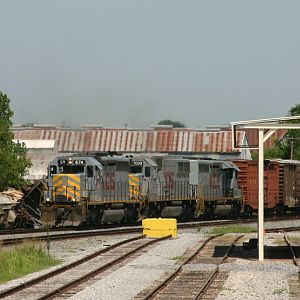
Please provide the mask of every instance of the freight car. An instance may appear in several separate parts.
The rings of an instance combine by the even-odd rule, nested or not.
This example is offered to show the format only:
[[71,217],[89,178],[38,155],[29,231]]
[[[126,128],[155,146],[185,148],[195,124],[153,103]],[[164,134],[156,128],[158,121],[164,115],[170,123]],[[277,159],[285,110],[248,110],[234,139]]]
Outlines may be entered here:
[[283,213],[289,211],[295,213],[299,213],[300,209],[300,161],[290,160],[283,160],[279,161],[279,171],[279,184],[280,188],[279,197],[279,204],[276,212]]
[[[266,213],[270,214],[274,213],[277,214],[289,212],[293,212],[295,213],[300,211],[300,161],[290,160],[264,160],[264,209]],[[251,160],[235,160],[234,162],[238,167],[240,169],[238,179],[243,197],[243,212],[245,216],[250,216],[258,211],[258,162]]]
[[237,185],[237,178],[238,168],[231,162],[207,160],[190,160],[185,158],[171,157],[121,156],[95,156],[75,156],[71,157],[63,156],[57,158],[50,163],[48,169],[48,187],[42,207],[42,218],[43,224],[54,225],[66,225],[118,223],[129,223],[136,222],[146,217],[173,217],[184,220],[189,220],[199,217],[207,217],[217,214],[238,216],[242,206],[242,199],[240,190]]

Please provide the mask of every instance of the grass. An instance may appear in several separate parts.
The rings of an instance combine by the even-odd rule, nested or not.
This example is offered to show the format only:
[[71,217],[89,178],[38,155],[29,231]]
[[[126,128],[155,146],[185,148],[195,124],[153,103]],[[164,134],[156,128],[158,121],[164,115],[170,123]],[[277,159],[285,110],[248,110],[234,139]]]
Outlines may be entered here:
[[183,256],[176,256],[170,259],[174,260],[183,260],[186,258]]
[[212,229],[209,233],[214,234],[218,234],[235,233],[249,233],[258,231],[254,228],[250,226],[240,225],[236,224],[238,225],[230,225],[222,227],[216,227]]
[[288,291],[284,288],[278,288],[274,290],[273,293],[275,295],[281,295],[286,292]]
[[55,259],[49,256],[43,249],[41,243],[26,242],[18,246],[13,249],[0,249],[0,283],[4,283],[10,280],[21,277],[27,274],[37,271],[59,264],[62,260]]

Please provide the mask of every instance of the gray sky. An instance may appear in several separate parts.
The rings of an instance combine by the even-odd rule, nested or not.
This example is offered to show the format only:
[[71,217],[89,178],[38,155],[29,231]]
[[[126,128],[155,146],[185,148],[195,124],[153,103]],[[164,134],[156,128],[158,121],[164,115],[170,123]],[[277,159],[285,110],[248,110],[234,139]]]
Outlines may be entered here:
[[90,1],[60,0],[45,1],[37,0],[0,0],[0,89],[11,98],[11,106],[15,113],[14,121],[19,124],[27,122],[65,124],[73,126],[84,124],[102,124],[107,127],[123,127],[125,123],[130,127],[148,127],[163,119],[179,120],[189,127],[196,128],[214,124],[227,124],[232,121],[261,118],[284,116],[293,105],[300,103],[300,1],[252,0],[201,1],[149,0]]

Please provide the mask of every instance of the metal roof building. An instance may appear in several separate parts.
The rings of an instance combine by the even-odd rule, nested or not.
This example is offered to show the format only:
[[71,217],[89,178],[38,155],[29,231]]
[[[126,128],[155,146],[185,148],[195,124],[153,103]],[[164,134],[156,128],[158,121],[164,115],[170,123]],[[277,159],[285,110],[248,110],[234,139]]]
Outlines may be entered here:
[[[45,126],[23,127],[17,127],[13,128],[15,140],[55,140],[58,152],[76,153],[79,152],[107,152],[109,151],[121,153],[168,153],[177,154],[202,155],[206,157],[216,156],[214,158],[229,158],[251,159],[251,155],[249,149],[236,150],[232,150],[232,140],[231,131],[225,130],[215,130],[211,131],[183,128],[173,128],[170,126],[155,126],[150,129],[105,128],[97,127],[87,127],[76,130],[43,125]],[[238,136],[240,144],[248,144],[247,138],[244,131],[239,131]]]

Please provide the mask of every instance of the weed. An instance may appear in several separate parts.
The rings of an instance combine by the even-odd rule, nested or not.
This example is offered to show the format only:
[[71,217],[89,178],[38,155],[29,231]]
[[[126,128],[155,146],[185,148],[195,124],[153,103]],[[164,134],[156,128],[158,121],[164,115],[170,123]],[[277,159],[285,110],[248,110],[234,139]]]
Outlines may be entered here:
[[235,233],[247,233],[256,232],[256,229],[252,227],[243,225],[238,225],[238,224],[236,225],[232,225],[221,227],[216,227],[212,229],[209,233],[214,234],[218,234]]
[[288,291],[284,288],[278,288],[274,290],[273,293],[275,295],[281,295],[286,292]]
[[40,242],[25,242],[11,250],[0,249],[0,283],[3,283],[13,279],[18,278],[30,273],[44,269],[48,267],[56,265],[62,261],[53,258],[48,255],[44,250]]
[[170,259],[174,260],[183,260],[186,258],[183,256],[176,256]]

